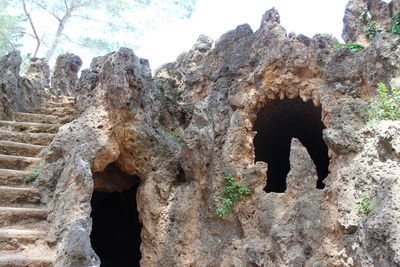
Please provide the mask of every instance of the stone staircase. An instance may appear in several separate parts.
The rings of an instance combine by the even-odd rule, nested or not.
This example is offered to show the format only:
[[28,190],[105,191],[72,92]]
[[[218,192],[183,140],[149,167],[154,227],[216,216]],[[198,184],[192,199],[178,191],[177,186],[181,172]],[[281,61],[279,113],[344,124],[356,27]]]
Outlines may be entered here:
[[49,247],[46,241],[48,226],[46,221],[48,212],[45,206],[41,203],[40,192],[29,179],[36,173],[40,172],[41,152],[53,139],[60,126],[74,119],[75,107],[75,101],[73,97],[61,97],[57,99],[50,99],[39,108],[30,109],[26,112],[17,112],[12,114],[12,121],[0,121],[0,267],[42,267],[53,266],[55,251]]

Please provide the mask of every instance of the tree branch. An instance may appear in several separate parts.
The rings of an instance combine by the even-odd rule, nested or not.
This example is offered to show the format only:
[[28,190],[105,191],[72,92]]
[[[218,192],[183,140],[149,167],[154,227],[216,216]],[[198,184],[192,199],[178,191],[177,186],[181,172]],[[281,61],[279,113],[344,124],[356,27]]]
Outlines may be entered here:
[[35,38],[37,42],[37,44],[33,57],[36,57],[37,54],[41,44],[41,41],[38,35],[32,19],[29,12],[28,11],[26,5],[25,0],[21,0],[23,5],[24,12],[29,21],[30,24],[34,34]]
[[27,35],[35,39],[37,38],[32,34],[24,31],[16,31],[16,33],[20,33],[24,35]]
[[0,35],[2,35],[6,41],[13,49],[14,50],[16,50],[16,47],[15,46],[7,36],[7,35],[0,31]]
[[66,11],[70,10],[69,9],[68,5],[67,0],[64,0],[64,3]]
[[53,16],[59,21],[61,20],[57,15],[55,12],[53,7],[51,7],[51,11],[49,10],[48,9],[46,6],[44,6],[38,2],[36,1],[35,0],[35,4],[51,15]]

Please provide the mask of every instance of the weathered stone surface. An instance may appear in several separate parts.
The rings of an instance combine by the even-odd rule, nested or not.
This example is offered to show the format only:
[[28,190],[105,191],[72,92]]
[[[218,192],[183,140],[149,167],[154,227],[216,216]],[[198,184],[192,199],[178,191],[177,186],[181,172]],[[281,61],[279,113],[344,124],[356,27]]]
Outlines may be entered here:
[[[337,51],[331,46],[338,41],[328,35],[318,35],[312,38],[287,33],[279,23],[279,14],[273,8],[263,16],[260,29],[255,32],[247,25],[242,25],[222,36],[212,48],[210,39],[202,36],[189,52],[182,54],[175,62],[164,65],[152,76],[147,62],[126,48],[96,59],[82,77],[77,90],[82,93],[77,102],[81,116],[62,128],[50,146],[46,167],[38,180],[50,208],[51,240],[58,249],[57,261],[71,267],[75,261],[82,266],[96,266],[97,262],[88,262],[93,253],[87,245],[90,232],[90,199],[94,188],[106,191],[119,191],[131,185],[121,173],[137,176],[140,182],[136,197],[140,221],[143,225],[141,236],[141,266],[400,266],[398,233],[399,209],[399,122],[386,122],[367,127],[362,116],[366,96],[372,96],[377,81],[388,82],[399,77],[398,35],[380,34],[367,49],[359,52]],[[316,169],[305,147],[296,138],[292,141],[286,193],[265,193],[267,163],[255,162],[254,127],[258,112],[272,100],[298,98],[322,108],[321,119],[325,126],[324,137],[329,149],[330,163],[324,189],[316,189]],[[224,176],[234,174],[243,185],[250,188],[251,194],[235,204],[232,214],[222,220],[215,212],[221,205]],[[372,199],[373,211],[367,215],[359,212],[357,203],[364,193]],[[82,237],[80,250],[72,253],[69,247],[75,239],[76,224]],[[115,168],[112,176],[107,166]],[[116,172],[119,179],[111,179]]]
[[82,61],[79,56],[73,54],[67,53],[69,54],[58,55],[53,73],[51,77],[51,89],[54,94],[59,95],[75,95],[76,84],[78,79],[78,73],[82,65]]
[[90,227],[91,224],[90,219],[86,221],[84,220],[77,220],[72,224],[67,240],[70,242],[64,243],[61,249],[64,253],[59,258],[55,265],[60,267],[69,266],[100,266],[100,260],[91,247],[89,234],[86,230],[86,228]]
[[396,15],[400,12],[400,1],[396,0],[392,0],[391,2],[388,2],[380,0],[350,0],[347,4],[343,21],[344,21],[344,26],[342,34],[342,37],[346,43],[359,43],[365,45],[369,45],[370,41],[365,34],[364,28],[368,22],[368,21],[362,18],[363,11],[369,10],[371,16],[370,20],[377,22],[377,28],[385,29],[383,31],[390,31],[392,24],[392,17]]
[[14,51],[0,58],[0,118],[4,119],[5,118],[10,116],[10,111],[17,111],[21,109],[22,105],[22,90],[20,86],[20,78],[19,76],[20,66],[22,59],[19,51]]
[[50,79],[50,69],[47,60],[44,58],[31,58],[29,66],[27,72],[21,77],[24,100],[24,108],[32,107],[36,107],[40,102],[41,104],[42,99],[49,95]]

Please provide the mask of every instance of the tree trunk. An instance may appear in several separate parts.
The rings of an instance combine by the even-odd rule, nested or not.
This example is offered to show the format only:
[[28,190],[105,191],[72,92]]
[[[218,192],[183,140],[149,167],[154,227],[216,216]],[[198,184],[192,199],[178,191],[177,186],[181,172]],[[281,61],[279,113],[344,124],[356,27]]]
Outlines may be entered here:
[[39,37],[30,14],[27,9],[26,4],[24,0],[22,0],[22,1],[24,12],[26,16],[27,17],[33,32],[35,38],[37,42],[37,43],[33,57],[36,57],[38,52],[41,45],[41,39]]
[[66,24],[69,19],[70,19],[71,15],[68,13],[66,14],[65,14],[63,18],[60,20],[55,37],[53,42],[49,50],[48,51],[46,56],[48,61],[50,61],[60,41],[61,36],[64,30]]

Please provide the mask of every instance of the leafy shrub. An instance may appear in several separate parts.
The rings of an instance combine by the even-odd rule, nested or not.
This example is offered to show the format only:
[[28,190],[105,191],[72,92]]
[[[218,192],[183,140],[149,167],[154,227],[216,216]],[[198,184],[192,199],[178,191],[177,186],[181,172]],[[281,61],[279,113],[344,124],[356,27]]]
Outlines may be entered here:
[[234,176],[230,175],[226,177],[225,178],[225,186],[223,190],[221,190],[221,192],[224,197],[222,200],[222,203],[223,207],[217,209],[217,213],[219,217],[223,218],[230,214],[231,213],[236,200],[241,199],[246,195],[250,195],[250,189],[246,187],[242,187],[239,181]]
[[395,16],[393,18],[392,26],[391,30],[391,33],[394,34],[400,35],[400,12]]
[[29,174],[25,176],[24,175],[24,179],[25,183],[30,183],[34,181],[39,176],[41,169],[37,168],[34,168],[29,170]]
[[363,50],[364,48],[363,46],[358,44],[352,43],[350,44],[335,44],[334,46],[336,50],[339,50],[343,48],[349,49],[350,51],[355,52]]
[[358,198],[357,204],[357,208],[359,212],[367,215],[368,214],[371,212],[373,208],[371,199],[367,193],[363,193],[363,194],[359,200]]
[[364,21],[365,23],[371,20],[372,18],[372,13],[374,12],[372,12],[366,8],[363,8],[363,9],[359,18],[360,19]]
[[400,120],[400,86],[390,89],[383,83],[378,83],[377,85],[378,99],[370,101],[369,105],[366,110],[366,117],[370,120]]
[[376,14],[376,12],[368,10],[367,8],[363,8],[363,9],[359,18],[360,19],[362,20],[365,26],[364,27],[364,32],[367,38],[371,40],[372,40],[376,37],[377,33],[383,32],[384,31],[383,29],[378,27],[378,23],[376,21],[372,20],[372,16]]
[[364,27],[364,31],[367,38],[371,40],[375,38],[377,34],[383,32],[383,30],[382,28],[378,28],[378,26],[377,22],[373,21],[369,21]]

